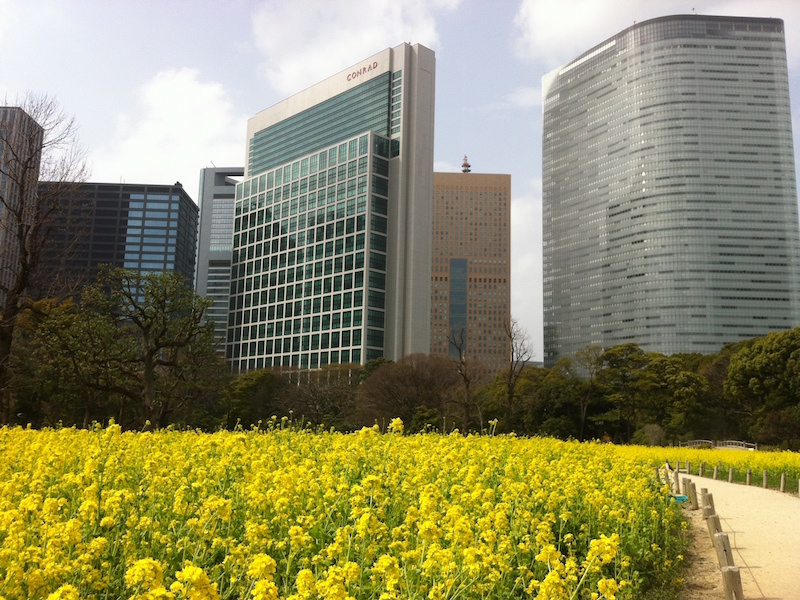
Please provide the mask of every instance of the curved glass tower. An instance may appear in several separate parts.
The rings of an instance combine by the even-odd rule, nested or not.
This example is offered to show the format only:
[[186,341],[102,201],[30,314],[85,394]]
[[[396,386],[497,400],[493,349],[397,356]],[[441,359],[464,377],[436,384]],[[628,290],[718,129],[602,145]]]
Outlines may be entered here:
[[659,18],[632,26],[543,78],[543,202],[545,363],[550,365],[591,342],[607,347],[634,341],[647,351],[714,353],[725,344],[800,325],[798,278],[800,239],[783,21],[774,19],[685,15]]

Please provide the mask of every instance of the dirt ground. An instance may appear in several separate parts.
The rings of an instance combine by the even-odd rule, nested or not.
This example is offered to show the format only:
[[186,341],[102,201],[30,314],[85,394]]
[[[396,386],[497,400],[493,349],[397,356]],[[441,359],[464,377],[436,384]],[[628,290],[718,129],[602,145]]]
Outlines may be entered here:
[[[722,530],[729,535],[735,565],[739,568],[745,600],[800,600],[800,578],[797,574],[800,556],[800,502],[796,494],[698,477],[691,477],[698,490],[705,488],[712,494]],[[681,600],[715,600],[724,598],[722,579],[716,555],[700,510],[694,511],[684,506],[692,524],[690,548],[684,593],[680,595]]]
[[690,522],[689,537],[690,541],[688,554],[685,558],[689,566],[686,572],[684,587],[680,595],[681,600],[724,600],[724,592],[721,572],[719,568],[717,555],[709,536],[706,524],[701,511],[692,511],[688,507],[683,510]]

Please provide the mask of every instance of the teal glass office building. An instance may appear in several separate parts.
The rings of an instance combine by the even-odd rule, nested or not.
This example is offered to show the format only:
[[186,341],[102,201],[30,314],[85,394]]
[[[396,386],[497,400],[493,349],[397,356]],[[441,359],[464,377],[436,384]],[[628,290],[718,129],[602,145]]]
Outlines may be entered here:
[[798,278],[800,241],[784,29],[780,19],[685,15],[658,18],[631,26],[543,78],[543,185],[544,339],[545,363],[551,365],[591,342],[605,347],[632,342],[646,350],[664,353],[712,353],[729,343],[800,325]]
[[378,356],[393,359],[430,349],[431,206],[433,179],[433,122],[435,67],[433,51],[418,45],[405,44],[386,50],[256,115],[248,122],[247,163],[244,179],[236,188],[233,243],[226,354],[234,372],[273,367],[319,368],[329,364],[363,363]]

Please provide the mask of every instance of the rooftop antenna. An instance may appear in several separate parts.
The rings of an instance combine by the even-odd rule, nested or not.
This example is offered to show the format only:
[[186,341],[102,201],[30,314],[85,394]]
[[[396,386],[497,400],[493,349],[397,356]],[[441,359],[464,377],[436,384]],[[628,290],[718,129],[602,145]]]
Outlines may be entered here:
[[466,155],[464,155],[464,157],[462,165],[462,173],[467,173],[471,172],[471,166],[468,161]]

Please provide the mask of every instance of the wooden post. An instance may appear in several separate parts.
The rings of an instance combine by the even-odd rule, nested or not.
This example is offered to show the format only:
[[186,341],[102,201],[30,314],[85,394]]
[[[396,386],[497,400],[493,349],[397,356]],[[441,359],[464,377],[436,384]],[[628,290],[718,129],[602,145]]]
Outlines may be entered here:
[[748,468],[747,470],[746,477],[746,485],[749,486],[751,485],[752,474],[752,470]]
[[715,534],[714,539],[714,543],[717,553],[720,567],[730,566],[734,566],[734,562],[731,548],[727,533],[721,532]]
[[689,484],[691,480],[689,478],[683,477],[681,480],[681,493],[684,495],[688,497],[689,493],[688,491],[689,487]]
[[763,473],[763,488],[768,488],[768,470],[764,468]]
[[697,498],[696,487],[694,483],[690,481],[689,484],[689,494],[688,494],[691,504],[693,510],[698,510],[699,507]]
[[731,468],[729,468],[728,481],[729,483],[733,483],[734,479],[734,470],[731,466]]
[[699,476],[702,477],[704,476],[705,468],[705,461],[703,461],[700,463],[699,472]]
[[673,473],[673,489],[676,494],[679,493],[680,488],[679,475],[679,471],[677,467],[676,469]]
[[782,471],[780,482],[780,491],[785,494],[786,488],[786,473]]
[[716,480],[718,475],[718,471],[719,465],[715,465],[714,468],[713,475],[713,479]]
[[726,600],[743,600],[744,597],[741,580],[741,575],[738,567],[732,566],[721,567],[724,590]]
[[716,514],[715,510],[715,506],[712,493],[706,493],[702,498],[703,506],[710,506],[711,510],[711,514]]
[[721,532],[721,528],[719,516],[715,514],[711,514],[706,520],[707,525],[710,537],[713,543],[714,537],[716,534]]
[[686,464],[686,470],[687,474],[691,474],[691,466],[689,461],[687,459]]

